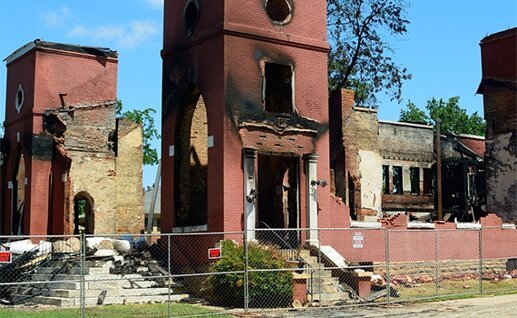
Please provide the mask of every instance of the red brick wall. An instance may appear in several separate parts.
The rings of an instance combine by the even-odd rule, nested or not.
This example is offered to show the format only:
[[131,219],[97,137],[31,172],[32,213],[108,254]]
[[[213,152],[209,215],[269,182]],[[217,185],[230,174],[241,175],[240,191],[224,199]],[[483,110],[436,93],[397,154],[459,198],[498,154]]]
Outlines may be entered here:
[[71,105],[88,102],[116,100],[117,78],[117,60],[112,58],[102,58],[82,54],[44,49],[38,49],[36,53],[36,62],[34,110],[41,111],[50,108],[57,108],[61,103],[59,93],[67,94],[64,98],[67,105]]
[[[386,262],[386,257],[385,251],[388,244],[390,253],[390,262],[432,261],[436,259],[441,260],[469,260],[482,258],[486,259],[503,258],[517,258],[517,230],[485,226],[481,232],[477,230],[451,229],[444,230],[400,229],[354,229],[324,230],[320,231],[321,245],[332,245],[346,260],[354,262]],[[363,235],[363,248],[353,248],[353,235]],[[480,240],[481,242],[481,254],[480,251]]]
[[[6,104],[6,127],[5,136],[9,144],[5,182],[1,186],[6,190],[8,181],[12,180],[18,153],[16,149],[23,149],[26,163],[26,176],[28,181],[25,198],[25,228],[26,234],[45,234],[49,228],[48,224],[49,216],[48,212],[51,207],[49,196],[49,190],[51,167],[51,158],[33,158],[33,136],[43,133],[43,114],[46,110],[60,107],[61,103],[59,93],[66,93],[65,101],[68,105],[86,102],[112,100],[116,99],[117,59],[97,58],[83,54],[40,48],[36,48],[8,64]],[[3,229],[5,233],[9,233],[11,205],[11,190],[3,191]],[[20,82],[24,90],[24,104],[19,115],[15,108],[15,98]],[[17,132],[20,132],[20,143],[17,142]]]

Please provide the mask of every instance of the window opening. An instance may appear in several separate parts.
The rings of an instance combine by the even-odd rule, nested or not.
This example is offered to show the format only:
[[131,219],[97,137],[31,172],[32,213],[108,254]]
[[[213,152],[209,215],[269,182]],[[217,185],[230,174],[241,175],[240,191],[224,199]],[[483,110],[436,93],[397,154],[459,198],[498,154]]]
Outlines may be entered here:
[[196,0],[192,0],[187,3],[187,4],[184,11],[184,15],[185,27],[188,35],[190,36],[193,34],[194,30],[197,25],[199,18],[200,13],[199,10],[199,4]]
[[410,170],[410,175],[411,191],[410,193],[414,195],[419,195],[420,193],[419,184],[420,186],[420,168],[416,167],[411,167]]
[[393,193],[396,194],[403,194],[403,184],[402,167],[400,166],[393,166],[393,171],[392,169],[393,177]]
[[23,153],[20,153],[16,170],[16,178],[14,186],[13,201],[13,212],[11,224],[11,233],[14,235],[20,235],[24,234],[24,226],[25,194],[25,181],[26,177],[25,168],[25,162]]
[[15,98],[15,106],[18,113],[20,113],[21,110],[23,106],[24,100],[24,91],[22,86],[21,83],[18,87],[18,89]]
[[191,100],[186,107],[180,123],[178,137],[180,139],[178,143],[177,168],[178,173],[175,179],[176,203],[176,227],[183,227],[203,225],[207,225],[208,175],[208,123],[205,103],[202,96],[198,92],[194,92]]
[[428,168],[424,168],[423,171],[423,194],[426,195],[431,195],[433,192],[433,176],[432,169]]
[[265,110],[268,112],[276,113],[293,114],[293,94],[292,79],[293,75],[292,66],[266,62],[265,65],[265,96],[264,100],[265,104]]
[[387,165],[383,165],[382,168],[382,175],[383,187],[382,189],[384,194],[388,194],[390,193],[389,184],[390,186],[389,173],[389,166]]
[[94,234],[93,204],[93,199],[87,194],[82,192],[77,194],[74,198],[74,234],[78,234],[82,232],[86,234]]
[[266,11],[268,16],[272,22],[279,24],[286,24],[290,21],[292,14],[292,8],[288,0],[267,0],[266,5]]

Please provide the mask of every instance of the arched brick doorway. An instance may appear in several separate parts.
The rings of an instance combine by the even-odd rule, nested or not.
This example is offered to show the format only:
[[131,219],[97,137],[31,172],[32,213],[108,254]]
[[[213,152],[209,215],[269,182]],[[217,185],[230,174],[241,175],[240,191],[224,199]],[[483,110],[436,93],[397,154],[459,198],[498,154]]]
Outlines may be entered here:
[[74,234],[78,234],[83,231],[86,234],[94,234],[94,201],[92,197],[86,192],[81,192],[76,194],[74,198]]

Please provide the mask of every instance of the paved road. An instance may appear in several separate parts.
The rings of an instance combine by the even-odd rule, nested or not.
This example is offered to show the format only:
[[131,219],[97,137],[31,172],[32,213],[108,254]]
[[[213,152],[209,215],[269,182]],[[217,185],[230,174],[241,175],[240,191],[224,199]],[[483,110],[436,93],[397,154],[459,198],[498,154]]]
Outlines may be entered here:
[[289,318],[299,317],[310,318],[330,318],[353,317],[367,318],[380,317],[401,317],[405,318],[420,317],[450,317],[454,318],[465,317],[490,317],[494,318],[513,317],[517,317],[517,294],[501,296],[477,298],[427,303],[405,304],[401,304],[379,307],[363,307],[332,309],[318,310],[307,310],[296,312],[269,314],[262,317]]

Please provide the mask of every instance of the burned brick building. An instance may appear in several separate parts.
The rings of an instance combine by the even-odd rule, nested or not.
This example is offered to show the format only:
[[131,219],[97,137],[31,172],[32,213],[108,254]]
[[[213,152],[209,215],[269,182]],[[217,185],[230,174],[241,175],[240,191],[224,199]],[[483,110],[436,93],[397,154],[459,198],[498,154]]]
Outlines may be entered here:
[[[354,106],[354,93],[348,90],[334,92],[330,101],[331,160],[336,182],[336,193],[350,206],[351,218],[363,221],[375,221],[385,213],[407,212],[416,217],[432,216],[437,202],[436,193],[436,167],[435,132],[432,126],[412,123],[385,121],[377,119],[377,109]],[[485,216],[485,205],[484,137],[465,135],[441,134],[443,205],[446,218],[465,220]]]
[[1,195],[0,200],[0,226],[2,234],[66,234],[77,233],[81,230],[90,233],[139,232],[143,227],[142,156],[142,134],[140,126],[129,121],[116,118],[117,52],[108,49],[62,44],[35,40],[20,48],[6,58],[7,70],[7,81],[5,135],[1,141],[3,158],[0,168]]
[[483,94],[485,119],[487,123],[486,137],[487,145],[487,185],[488,189],[487,202],[488,211],[496,213],[505,220],[509,222],[517,222],[517,27],[487,36],[480,42],[482,58],[482,80],[477,93]]
[[[346,219],[344,206],[340,206],[339,217],[331,217],[335,200],[331,198],[328,187],[322,187],[330,180],[328,127],[327,58],[326,3],[322,1],[298,1],[280,0],[239,2],[224,0],[183,0],[165,2],[163,64],[163,99],[161,227],[163,232],[174,231],[229,231],[253,230],[257,228],[307,228],[328,227]],[[256,234],[250,231],[250,240]]]

